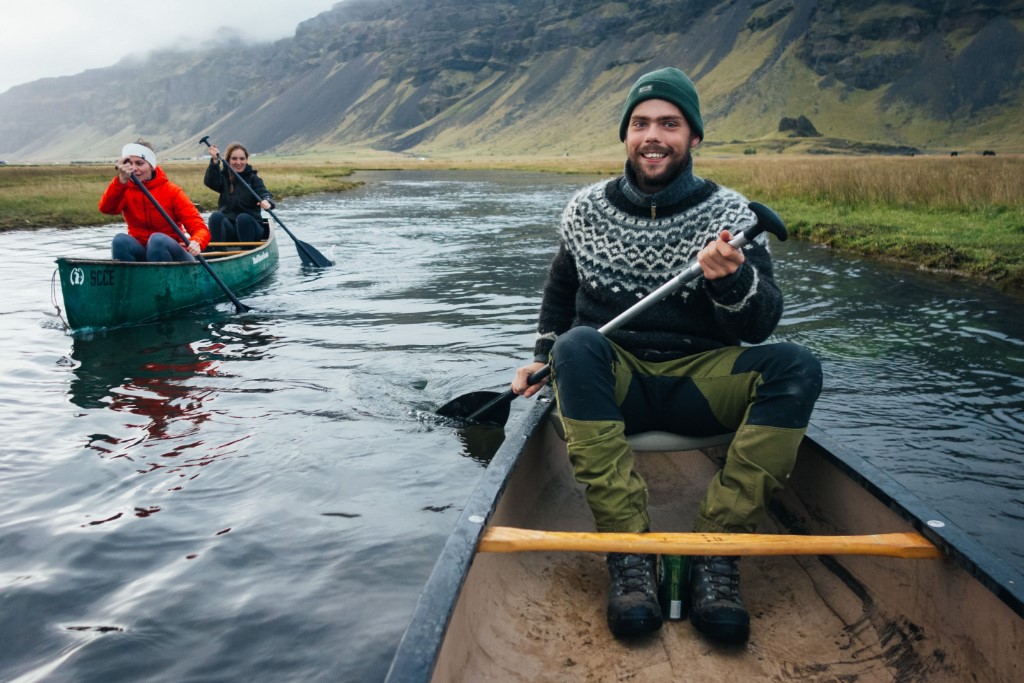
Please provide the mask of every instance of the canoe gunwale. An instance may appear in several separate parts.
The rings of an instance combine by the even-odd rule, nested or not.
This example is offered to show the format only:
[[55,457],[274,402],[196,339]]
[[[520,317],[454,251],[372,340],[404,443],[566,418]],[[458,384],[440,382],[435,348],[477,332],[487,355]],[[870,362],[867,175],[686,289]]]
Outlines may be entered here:
[[[430,681],[439,659],[442,645],[476,552],[477,545],[511,478],[527,443],[552,408],[550,390],[546,389],[528,412],[507,429],[506,438],[473,491],[443,548],[423,589],[393,658],[386,682]],[[820,429],[811,424],[806,439],[828,464],[833,466],[909,525],[942,549],[946,556],[1019,616],[1024,616],[1024,576],[1007,566],[950,521],[941,516],[901,485],[862,457],[837,444]],[[944,526],[936,528],[926,523],[933,520],[942,521]]]
[[[812,424],[808,429],[807,438],[817,446],[824,458],[862,488],[886,505],[889,509],[942,550],[946,556],[994,594],[1018,615],[1024,618],[1024,573],[1017,571],[998,559],[954,523],[921,500],[917,496],[863,457],[838,444],[821,429]],[[943,526],[933,526],[928,522],[940,522]]]
[[553,406],[546,388],[528,412],[508,430],[504,441],[488,465],[481,479],[471,494],[446,542],[422,591],[390,667],[386,680],[395,683],[430,680],[447,629],[481,537],[519,461],[520,456],[534,431],[545,419]]

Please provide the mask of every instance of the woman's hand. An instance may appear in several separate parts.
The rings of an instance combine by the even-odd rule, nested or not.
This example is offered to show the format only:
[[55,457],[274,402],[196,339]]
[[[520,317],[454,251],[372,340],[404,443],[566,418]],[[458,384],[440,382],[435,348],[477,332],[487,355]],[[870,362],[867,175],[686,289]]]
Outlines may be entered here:
[[192,240],[188,244],[186,248],[188,252],[194,256],[201,254],[201,247],[196,241]]
[[122,159],[116,167],[118,174],[118,179],[121,184],[126,184],[133,173],[134,169],[129,159]]
[[531,385],[528,382],[529,376],[546,365],[540,362],[534,362],[532,364],[519,368],[511,385],[511,389],[514,394],[528,398],[537,393],[548,381],[548,376],[535,384]]
[[219,151],[216,146],[211,144],[208,151],[209,151],[211,158],[211,165],[218,163],[219,159]]

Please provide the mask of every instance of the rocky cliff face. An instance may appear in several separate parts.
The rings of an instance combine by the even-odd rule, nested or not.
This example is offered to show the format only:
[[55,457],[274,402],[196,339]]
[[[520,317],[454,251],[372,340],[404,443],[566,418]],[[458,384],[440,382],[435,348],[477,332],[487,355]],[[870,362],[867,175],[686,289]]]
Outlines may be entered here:
[[1024,147],[1024,128],[1016,115],[1024,97],[1024,0],[998,0],[964,3],[930,0],[875,1],[861,0],[562,0],[344,0],[333,9],[299,25],[293,38],[259,46],[231,45],[199,52],[166,52],[69,77],[43,80],[13,88],[0,97],[0,156],[12,160],[109,158],[124,141],[142,136],[153,141],[165,156],[193,156],[203,151],[196,141],[206,133],[216,140],[241,139],[255,152],[343,148],[375,148],[414,153],[539,154],[556,155],[600,152],[618,147],[616,124],[625,92],[638,74],[670,64],[688,71],[700,90],[710,146],[733,141],[778,143],[780,119],[805,116],[827,140],[927,147]]

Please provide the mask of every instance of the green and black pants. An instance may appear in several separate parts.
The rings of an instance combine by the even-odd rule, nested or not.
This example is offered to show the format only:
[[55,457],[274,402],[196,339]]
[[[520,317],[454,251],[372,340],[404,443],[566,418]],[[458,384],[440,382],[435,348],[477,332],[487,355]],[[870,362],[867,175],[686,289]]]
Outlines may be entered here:
[[798,345],[786,343],[726,347],[668,361],[654,362],[641,360],[613,343],[591,327],[577,327],[558,337],[551,354],[552,378],[576,479],[586,486],[586,495],[599,532],[640,532],[649,528],[646,484],[634,467],[633,454],[625,436],[654,429],[697,437],[735,432],[723,468],[711,482],[694,525],[694,531],[753,532],[771,496],[783,485],[793,468],[797,451],[822,385],[821,364],[810,352]]

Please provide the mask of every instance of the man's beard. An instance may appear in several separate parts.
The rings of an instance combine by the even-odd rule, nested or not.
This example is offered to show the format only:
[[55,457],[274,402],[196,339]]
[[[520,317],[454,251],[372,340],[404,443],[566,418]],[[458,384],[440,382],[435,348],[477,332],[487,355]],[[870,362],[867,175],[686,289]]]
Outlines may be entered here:
[[[671,184],[690,163],[691,155],[690,149],[686,149],[681,157],[677,159],[656,174],[650,175],[644,173],[642,164],[637,163],[631,157],[630,164],[636,177],[638,184],[653,190],[651,194],[664,189]],[[641,152],[635,156],[643,156]]]

